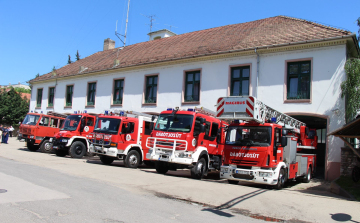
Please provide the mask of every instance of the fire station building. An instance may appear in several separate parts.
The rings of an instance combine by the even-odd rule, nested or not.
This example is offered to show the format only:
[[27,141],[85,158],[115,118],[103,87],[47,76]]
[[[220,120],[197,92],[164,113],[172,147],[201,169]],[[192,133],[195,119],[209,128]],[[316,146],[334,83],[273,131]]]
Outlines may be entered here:
[[299,19],[282,16],[278,16],[260,20],[192,32],[179,35],[167,30],[162,30],[150,33],[150,41],[119,48],[115,48],[115,42],[109,39],[104,40],[104,50],[31,80],[33,88],[29,110],[40,112],[53,111],[63,113],[71,113],[75,111],[83,111],[101,113],[107,110],[122,110],[143,112],[153,114],[174,107],[186,108],[203,107],[213,110],[218,98],[224,96],[251,95],[275,109],[292,116],[306,123],[308,127],[317,129],[319,144],[317,151],[317,176],[330,180],[337,178],[340,174],[340,155],[343,142],[339,139],[332,136],[327,137],[326,133],[334,130],[345,124],[345,99],[341,98],[340,84],[346,77],[344,66],[347,59],[360,55],[356,35],[346,31]]

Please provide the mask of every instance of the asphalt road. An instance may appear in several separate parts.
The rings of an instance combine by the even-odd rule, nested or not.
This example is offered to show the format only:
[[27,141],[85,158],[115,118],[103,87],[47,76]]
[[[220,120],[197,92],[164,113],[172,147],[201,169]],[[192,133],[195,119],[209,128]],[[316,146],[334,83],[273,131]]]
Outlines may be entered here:
[[257,222],[261,219],[291,222],[347,222],[360,222],[360,202],[350,201],[326,191],[328,183],[315,180],[308,184],[291,183],[288,187],[280,191],[254,184],[231,185],[220,179],[216,173],[201,181],[190,179],[190,174],[188,170],[176,171],[170,171],[165,175],[157,174],[153,168],[142,167],[138,169],[126,169],[121,161],[116,161],[110,166],[102,165],[97,157],[78,159],[57,157],[53,154],[45,154],[38,152],[31,152],[24,148],[24,143],[10,139],[10,145],[0,144],[0,189],[7,189],[7,193],[0,193],[0,222],[158,222],[183,221],[192,222]]

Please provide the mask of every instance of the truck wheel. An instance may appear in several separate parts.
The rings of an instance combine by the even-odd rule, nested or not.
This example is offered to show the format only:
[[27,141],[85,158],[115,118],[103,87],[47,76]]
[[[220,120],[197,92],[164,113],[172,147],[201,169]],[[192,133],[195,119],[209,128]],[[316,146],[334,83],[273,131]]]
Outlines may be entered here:
[[195,166],[191,168],[191,177],[194,179],[202,179],[204,175],[206,168],[206,163],[204,158],[199,159]]
[[52,143],[49,142],[49,140],[45,140],[41,143],[40,147],[40,151],[43,153],[52,153]]
[[87,151],[86,152],[86,147],[82,142],[78,141],[75,142],[74,141],[70,147],[69,151],[69,155],[73,158],[81,158],[85,155]]
[[34,152],[38,150],[39,148],[39,146],[33,144],[28,142],[27,144],[27,148],[31,151]]
[[56,149],[55,152],[56,156],[63,157],[65,157],[67,155],[67,151]]
[[238,181],[232,180],[228,180],[228,183],[231,184],[237,185],[238,183]]
[[279,173],[279,175],[277,183],[274,187],[275,187],[275,189],[279,190],[283,188],[286,180],[285,181],[286,177],[286,174],[285,169],[282,168]]
[[139,153],[135,150],[131,150],[133,151],[130,151],[127,155],[124,160],[125,166],[129,168],[137,168],[139,166],[140,162],[140,157]]
[[165,163],[161,162],[156,162],[155,164],[155,168],[157,172],[157,173],[161,174],[165,174],[167,173],[169,169],[167,165]]
[[311,179],[311,167],[309,167],[307,174],[304,176],[303,181],[305,183],[309,183]]
[[114,160],[114,158],[107,156],[101,155],[100,158],[101,162],[106,165],[110,165]]

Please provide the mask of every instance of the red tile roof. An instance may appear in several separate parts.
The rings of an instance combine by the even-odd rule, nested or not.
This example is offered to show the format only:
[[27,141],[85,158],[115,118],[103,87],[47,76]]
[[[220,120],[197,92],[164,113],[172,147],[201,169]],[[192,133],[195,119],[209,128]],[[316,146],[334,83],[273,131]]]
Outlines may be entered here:
[[[325,39],[350,35],[352,32],[326,26],[305,20],[282,16],[277,16],[269,18],[243,23],[219,27],[187,33],[157,40],[139,43],[122,48],[118,48],[99,52],[56,70],[56,76],[59,77],[71,76],[79,74],[80,66],[88,68],[81,73],[88,73],[112,69],[166,61],[208,55],[251,49],[258,47],[271,46],[305,41]],[[30,81],[36,81],[45,80],[53,77],[52,72],[50,72]],[[120,64],[114,68],[114,62],[117,58]]]

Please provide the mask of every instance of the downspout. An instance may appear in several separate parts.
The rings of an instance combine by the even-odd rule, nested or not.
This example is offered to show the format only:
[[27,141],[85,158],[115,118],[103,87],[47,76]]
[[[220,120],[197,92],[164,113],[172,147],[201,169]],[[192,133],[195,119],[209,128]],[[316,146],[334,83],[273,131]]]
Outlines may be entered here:
[[259,65],[260,61],[259,54],[257,52],[257,48],[255,48],[255,52],[257,56],[257,69],[256,84],[256,98],[258,98],[258,90],[259,76]]

